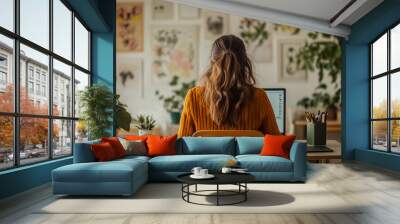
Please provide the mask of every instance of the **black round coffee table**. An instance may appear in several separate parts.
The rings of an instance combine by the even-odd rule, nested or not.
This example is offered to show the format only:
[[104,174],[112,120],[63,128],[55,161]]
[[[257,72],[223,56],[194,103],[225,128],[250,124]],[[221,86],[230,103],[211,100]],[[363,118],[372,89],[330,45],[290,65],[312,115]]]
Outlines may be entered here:
[[[182,183],[182,199],[189,203],[201,205],[215,205],[219,206],[228,205],[232,205],[244,202],[247,200],[247,193],[249,190],[246,184],[255,180],[255,178],[253,175],[246,173],[233,173],[225,174],[219,173],[213,174],[215,177],[211,179],[194,179],[190,177],[191,173],[188,174],[183,174],[178,176],[176,179]],[[190,196],[216,197],[216,204],[206,204],[194,202],[190,200]],[[221,203],[221,197],[231,197],[234,196],[240,196],[239,200],[229,203]],[[213,190],[198,190],[197,185],[215,185],[217,189]],[[220,185],[234,185],[238,186],[238,190],[228,190],[220,189]],[[190,186],[195,186],[195,190],[190,192]],[[215,194],[205,194],[210,192],[215,192]]]

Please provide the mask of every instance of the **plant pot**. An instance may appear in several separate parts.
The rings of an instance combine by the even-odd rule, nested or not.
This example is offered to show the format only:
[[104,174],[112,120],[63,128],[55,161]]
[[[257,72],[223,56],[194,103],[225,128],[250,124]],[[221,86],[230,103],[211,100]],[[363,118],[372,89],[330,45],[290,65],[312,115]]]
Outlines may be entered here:
[[138,132],[139,136],[141,136],[146,135],[151,133],[151,130],[143,129],[139,129]]
[[332,121],[336,121],[337,119],[337,115],[338,111],[337,107],[333,106],[328,106],[326,110],[327,114],[328,112],[326,119]]
[[170,115],[172,124],[179,124],[181,115],[181,112],[170,112]]

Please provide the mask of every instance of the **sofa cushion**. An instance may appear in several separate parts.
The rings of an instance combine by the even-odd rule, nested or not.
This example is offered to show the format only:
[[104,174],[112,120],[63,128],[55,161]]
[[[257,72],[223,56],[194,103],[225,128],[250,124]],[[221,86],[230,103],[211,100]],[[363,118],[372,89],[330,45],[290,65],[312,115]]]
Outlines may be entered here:
[[[143,160],[139,159],[123,159],[114,161],[102,162],[80,163],[67,165],[56,169],[52,171],[53,177],[53,181],[62,182],[128,182],[132,181],[133,173],[147,172],[147,163]],[[142,174],[147,176],[147,173]]]
[[149,160],[149,170],[153,172],[158,171],[169,172],[173,171],[174,172],[190,172],[193,167],[202,167],[214,172],[218,171],[226,164],[228,160],[235,159],[232,155],[221,155],[209,154],[207,155],[185,155],[163,156],[155,157]]
[[293,164],[291,160],[286,159],[282,157],[272,156],[249,155],[239,155],[235,157],[238,161],[241,168],[247,168],[249,172],[292,172],[293,170]]
[[94,162],[97,160],[96,159],[92,151],[91,150],[91,145],[94,144],[98,144],[102,141],[98,140],[95,140],[91,141],[75,143],[74,147],[73,160],[74,163],[81,163],[90,162]]
[[234,138],[230,137],[183,137],[182,139],[181,146],[182,154],[190,155],[209,154],[217,154],[234,155],[235,151],[235,145]]
[[264,144],[264,138],[262,137],[237,137],[236,140],[237,143],[236,148],[236,155],[253,154],[259,154]]

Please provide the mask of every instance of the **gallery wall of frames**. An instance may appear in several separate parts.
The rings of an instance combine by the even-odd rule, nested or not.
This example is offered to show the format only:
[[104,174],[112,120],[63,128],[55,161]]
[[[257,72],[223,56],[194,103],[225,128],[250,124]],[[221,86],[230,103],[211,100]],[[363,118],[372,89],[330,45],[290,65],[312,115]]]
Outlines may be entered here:
[[[140,114],[152,115],[157,121],[157,128],[153,131],[165,134],[176,132],[176,125],[171,124],[170,111],[159,98],[161,95],[167,97],[173,95],[173,90],[180,89],[184,84],[194,81],[198,84],[203,72],[208,65],[211,47],[214,40],[223,34],[233,34],[239,36],[245,41],[248,53],[253,62],[258,87],[265,88],[287,88],[287,131],[294,132],[293,122],[303,116],[305,108],[297,103],[306,97],[312,97],[316,91],[333,97],[340,89],[340,69],[336,65],[333,78],[329,76],[330,71],[322,71],[326,75],[319,77],[317,68],[306,68],[301,52],[306,53],[314,46],[321,42],[331,44],[322,50],[326,50],[330,47],[337,51],[331,56],[336,63],[340,58],[340,46],[337,38],[284,25],[275,24],[223,13],[173,3],[168,1],[158,0],[143,1],[137,0],[117,0],[116,37],[117,58],[116,85],[117,93],[121,95],[122,102],[128,105],[129,112],[134,116]],[[324,109],[325,105],[320,104],[311,109]],[[311,52],[314,56],[310,60],[316,61],[316,52]],[[335,102],[337,107],[340,113],[340,102]],[[300,65],[295,64],[298,58]]]

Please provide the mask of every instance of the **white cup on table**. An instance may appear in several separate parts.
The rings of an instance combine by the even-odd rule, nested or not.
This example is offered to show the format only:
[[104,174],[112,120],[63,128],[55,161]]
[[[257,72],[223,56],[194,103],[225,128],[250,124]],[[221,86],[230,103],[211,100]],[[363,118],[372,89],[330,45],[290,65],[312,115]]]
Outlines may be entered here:
[[207,176],[208,174],[208,169],[201,169],[200,172],[200,176]]
[[202,167],[196,167],[192,168],[191,172],[195,175],[198,176],[202,175],[201,174]]

